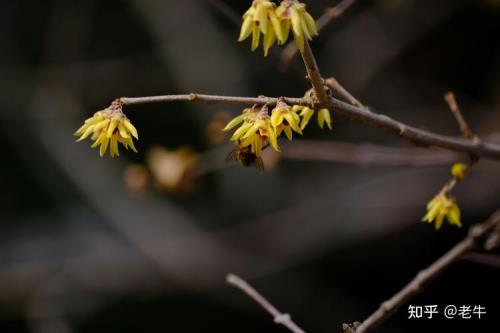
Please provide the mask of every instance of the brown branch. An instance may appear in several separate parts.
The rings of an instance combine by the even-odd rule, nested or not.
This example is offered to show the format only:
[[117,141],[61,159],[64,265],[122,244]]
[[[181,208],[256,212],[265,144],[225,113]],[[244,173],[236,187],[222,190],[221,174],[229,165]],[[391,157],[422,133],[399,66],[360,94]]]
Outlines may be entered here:
[[308,77],[314,90],[317,100],[321,103],[327,103],[329,96],[328,96],[325,88],[325,84],[318,67],[316,60],[310,47],[309,43],[306,38],[304,41],[304,50],[301,54],[308,74]]
[[500,210],[498,210],[485,222],[471,227],[467,236],[450,250],[428,267],[420,272],[402,289],[391,298],[381,304],[379,308],[358,326],[354,333],[364,333],[368,332],[386,320],[400,308],[404,304],[423,289],[429,283],[464,255],[470,251],[483,248],[482,240],[500,223]]
[[474,140],[478,138],[474,135],[465,119],[462,114],[460,110],[456,101],[454,93],[450,91],[444,95],[444,100],[448,105],[457,122],[462,133],[464,137],[469,140]]
[[[367,111],[362,108],[354,106],[331,97],[330,96],[329,103],[319,105],[334,109],[339,114],[375,127],[383,128],[403,138],[424,146],[434,146],[457,152],[473,154],[483,157],[493,159],[500,159],[500,146],[496,144],[480,141],[471,142],[463,139],[437,134],[410,126],[389,117],[385,115]],[[194,101],[207,103],[244,104],[250,105],[257,104],[264,104],[275,105],[279,98],[273,97],[241,97],[221,96],[197,94],[174,95],[168,95],[132,98],[126,97],[119,98],[118,101],[123,105],[137,105],[151,103],[183,101]],[[298,98],[284,97],[285,101],[290,104],[297,104],[306,105],[310,102],[302,98]]]
[[369,109],[365,106],[358,100],[333,77],[332,77],[325,79],[325,83],[331,90],[336,92],[341,98],[350,103],[353,105],[363,108],[367,111],[369,111]]
[[[279,98],[273,97],[266,97],[262,96],[258,97],[245,97],[225,96],[192,93],[188,94],[170,95],[165,95],[141,97],[122,97],[117,100],[122,105],[136,105],[154,103],[158,103],[182,101],[199,102],[210,104],[246,104],[250,105],[257,104],[265,104],[274,105],[278,102]],[[285,102],[289,104],[300,104],[304,105],[309,104],[303,98],[294,98],[284,97]]]
[[250,285],[244,280],[238,276],[233,274],[228,274],[225,280],[230,284],[239,289],[252,299],[273,316],[273,319],[276,324],[280,324],[284,326],[294,333],[305,333],[305,331],[292,321],[290,315],[286,313],[282,313],[272,305],[269,301]]
[[[332,21],[343,14],[356,0],[343,0],[335,6],[326,8],[322,16],[321,16],[316,20],[316,24],[319,31],[326,27]],[[292,61],[298,50],[294,42],[290,42],[284,49],[281,54],[281,60],[282,64],[285,68],[289,67]]]

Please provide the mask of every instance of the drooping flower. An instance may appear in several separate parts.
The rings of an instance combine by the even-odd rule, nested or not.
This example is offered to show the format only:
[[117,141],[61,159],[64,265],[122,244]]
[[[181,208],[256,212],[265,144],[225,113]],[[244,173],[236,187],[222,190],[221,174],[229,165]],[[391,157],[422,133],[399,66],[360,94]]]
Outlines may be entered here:
[[234,142],[240,147],[250,147],[252,152],[258,157],[260,157],[263,149],[269,144],[277,151],[280,151],[277,141],[277,137],[276,132],[273,127],[268,112],[268,107],[265,105],[260,108],[254,107],[244,110],[242,114],[230,121],[224,130],[227,131],[241,124],[239,128],[234,132],[230,140]]
[[264,55],[267,56],[269,49],[275,42],[278,37],[279,42],[283,37],[280,20],[277,17],[275,12],[276,6],[272,1],[266,0],[254,0],[250,8],[245,13],[243,16],[243,21],[238,41],[242,41],[252,35],[252,44],[251,48],[253,52],[259,46],[260,38],[260,34],[264,35],[263,44]]
[[447,193],[441,192],[432,199],[427,205],[427,213],[422,219],[423,222],[431,223],[435,222],[435,226],[436,230],[440,229],[443,223],[445,217],[451,225],[455,225],[461,228],[460,216],[461,218],[461,213],[455,199]]
[[271,123],[275,130],[278,138],[283,130],[288,140],[292,140],[292,130],[302,135],[302,131],[300,127],[300,118],[298,114],[288,105],[282,100],[280,100],[272,111],[271,118]]
[[119,156],[118,144],[121,143],[127,150],[129,147],[135,152],[137,152],[133,142],[133,138],[138,139],[138,133],[136,129],[122,111],[121,104],[114,102],[111,106],[106,109],[96,112],[92,117],[87,119],[84,123],[73,135],[80,137],[76,140],[79,142],[89,137],[95,142],[90,146],[93,148],[100,146],[100,153],[101,158],[106,152],[109,145],[110,157]]
[[283,0],[276,10],[276,15],[281,23],[281,32],[283,37],[281,40],[278,36],[278,41],[281,45],[287,40],[290,30],[292,30],[297,46],[302,53],[304,49],[305,38],[311,40],[313,36],[318,35],[317,27],[315,21],[312,17],[306,10],[306,5],[296,0]]
[[331,131],[332,127],[332,122],[330,112],[327,108],[323,108],[318,111],[317,121],[318,119],[318,124],[320,128],[323,128],[325,123]]
[[468,170],[468,166],[467,165],[463,163],[457,162],[452,166],[451,171],[452,176],[459,181],[464,179],[466,175]]
[[296,112],[300,111],[299,116],[302,117],[300,124],[300,128],[302,131],[306,127],[309,122],[309,121],[314,114],[315,111],[307,106],[295,105],[291,108]]

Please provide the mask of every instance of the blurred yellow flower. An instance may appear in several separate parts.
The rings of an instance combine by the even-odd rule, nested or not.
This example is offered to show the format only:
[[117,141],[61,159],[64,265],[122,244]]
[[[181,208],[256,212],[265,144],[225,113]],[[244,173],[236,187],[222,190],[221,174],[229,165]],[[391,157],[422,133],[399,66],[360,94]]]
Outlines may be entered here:
[[302,135],[302,131],[300,127],[300,118],[298,114],[293,110],[293,108],[286,104],[284,101],[280,100],[272,111],[271,118],[271,123],[275,130],[278,138],[283,130],[288,140],[292,140],[292,130]]
[[272,1],[266,0],[254,0],[250,8],[245,13],[243,16],[243,21],[238,41],[242,41],[252,35],[252,44],[251,48],[253,52],[259,45],[260,35],[261,33],[264,37],[263,44],[264,55],[267,56],[269,50],[276,40],[276,39],[281,40],[283,39],[280,22],[275,13],[276,6]]
[[137,152],[133,142],[133,137],[138,139],[138,134],[136,129],[129,120],[123,113],[121,107],[118,103],[114,103],[106,109],[96,112],[91,118],[87,119],[84,123],[73,135],[80,137],[76,140],[78,142],[90,137],[94,142],[91,147],[95,148],[100,145],[100,157],[104,156],[109,145],[110,157],[119,156],[118,143],[121,143],[127,150],[129,147],[135,152]]
[[447,193],[441,192],[432,199],[427,205],[427,211],[426,215],[422,219],[421,221],[430,223],[435,222],[435,226],[436,230],[440,229],[443,223],[445,216],[451,225],[462,226],[460,221],[461,213],[455,199],[451,197]]
[[327,108],[323,108],[318,111],[317,121],[318,119],[318,126],[319,124],[320,128],[323,128],[325,123],[331,131],[332,127],[332,122],[330,112]]
[[458,162],[454,164],[451,169],[451,173],[454,178],[460,181],[461,180],[466,176],[468,170],[468,166],[467,165],[463,163]]
[[245,109],[242,114],[230,121],[224,129],[226,131],[231,129],[240,124],[241,125],[233,134],[230,140],[238,144],[241,148],[250,147],[252,152],[258,157],[260,157],[262,151],[269,143],[276,151],[280,151],[277,141],[277,137],[276,132],[273,127],[268,113],[268,109],[266,105],[263,105],[260,109],[256,107]]
[[276,10],[276,15],[280,21],[281,25],[281,32],[282,38],[278,38],[278,43],[283,44],[287,39],[291,28],[294,35],[295,41],[300,51],[303,52],[304,48],[304,38],[311,40],[313,36],[318,35],[317,27],[315,21],[312,17],[306,10],[306,5],[296,0],[283,0]]

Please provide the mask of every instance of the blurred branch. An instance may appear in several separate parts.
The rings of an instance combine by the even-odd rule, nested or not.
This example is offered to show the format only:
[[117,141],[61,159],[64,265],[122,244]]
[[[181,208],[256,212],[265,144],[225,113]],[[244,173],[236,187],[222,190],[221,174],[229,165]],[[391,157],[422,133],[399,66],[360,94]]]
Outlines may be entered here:
[[[334,109],[337,113],[366,124],[384,129],[413,142],[425,146],[434,146],[443,148],[448,150],[473,154],[483,157],[494,159],[500,159],[500,146],[496,144],[480,141],[470,142],[466,140],[438,134],[407,125],[385,115],[367,111],[362,108],[348,104],[330,96],[327,103],[318,105]],[[192,94],[172,95],[167,95],[131,98],[127,97],[120,98],[119,101],[122,105],[137,105],[151,103],[183,101],[195,101],[207,103],[238,104],[267,104],[272,105],[276,104],[279,98],[273,97],[241,97],[221,96],[197,94],[191,93]],[[290,104],[298,104],[305,105],[311,102],[303,98],[296,98],[284,97],[285,101]]]
[[355,333],[364,333],[368,332],[386,320],[393,314],[398,311],[400,307],[417,294],[423,290],[425,286],[438,276],[465,254],[471,251],[479,249],[484,249],[484,241],[500,223],[500,210],[497,210],[486,222],[470,227],[468,234],[466,237],[427,268],[421,271],[402,289],[391,298],[381,304],[379,308],[359,325],[356,325]]
[[500,268],[500,255],[487,254],[483,253],[469,253],[463,257],[463,259],[472,262],[496,268]]
[[[318,18],[316,22],[317,27],[319,32],[331,22],[335,19],[343,14],[350,6],[356,2],[356,0],[343,0],[335,6],[331,7],[327,7],[324,11],[323,15]],[[290,42],[284,49],[281,54],[281,62],[284,68],[289,67],[291,63],[293,58],[296,54],[298,50],[294,42]]]
[[457,154],[445,151],[434,151],[423,148],[417,148],[411,147],[407,148],[393,147],[371,144],[360,144],[345,142],[329,141],[307,140],[297,140],[283,147],[282,152],[282,158],[307,160],[326,161],[382,166],[429,166],[446,165],[453,162],[457,158]]
[[285,313],[282,313],[272,305],[269,301],[250,285],[248,283],[238,276],[233,274],[229,274],[226,278],[227,283],[239,289],[251,298],[273,316],[274,321],[276,324],[280,324],[284,326],[294,333],[305,333],[305,331],[298,326],[298,325],[294,323],[289,314]]

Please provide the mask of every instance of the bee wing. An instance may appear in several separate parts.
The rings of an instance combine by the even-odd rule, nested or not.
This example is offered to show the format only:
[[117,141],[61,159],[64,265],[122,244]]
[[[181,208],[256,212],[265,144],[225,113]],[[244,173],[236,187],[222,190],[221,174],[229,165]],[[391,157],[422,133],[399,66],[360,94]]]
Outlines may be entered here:
[[262,158],[258,157],[257,157],[252,165],[257,171],[259,175],[264,173],[264,164]]
[[239,159],[238,154],[239,154],[237,149],[235,148],[228,154],[225,160],[227,161],[225,162],[239,162]]

